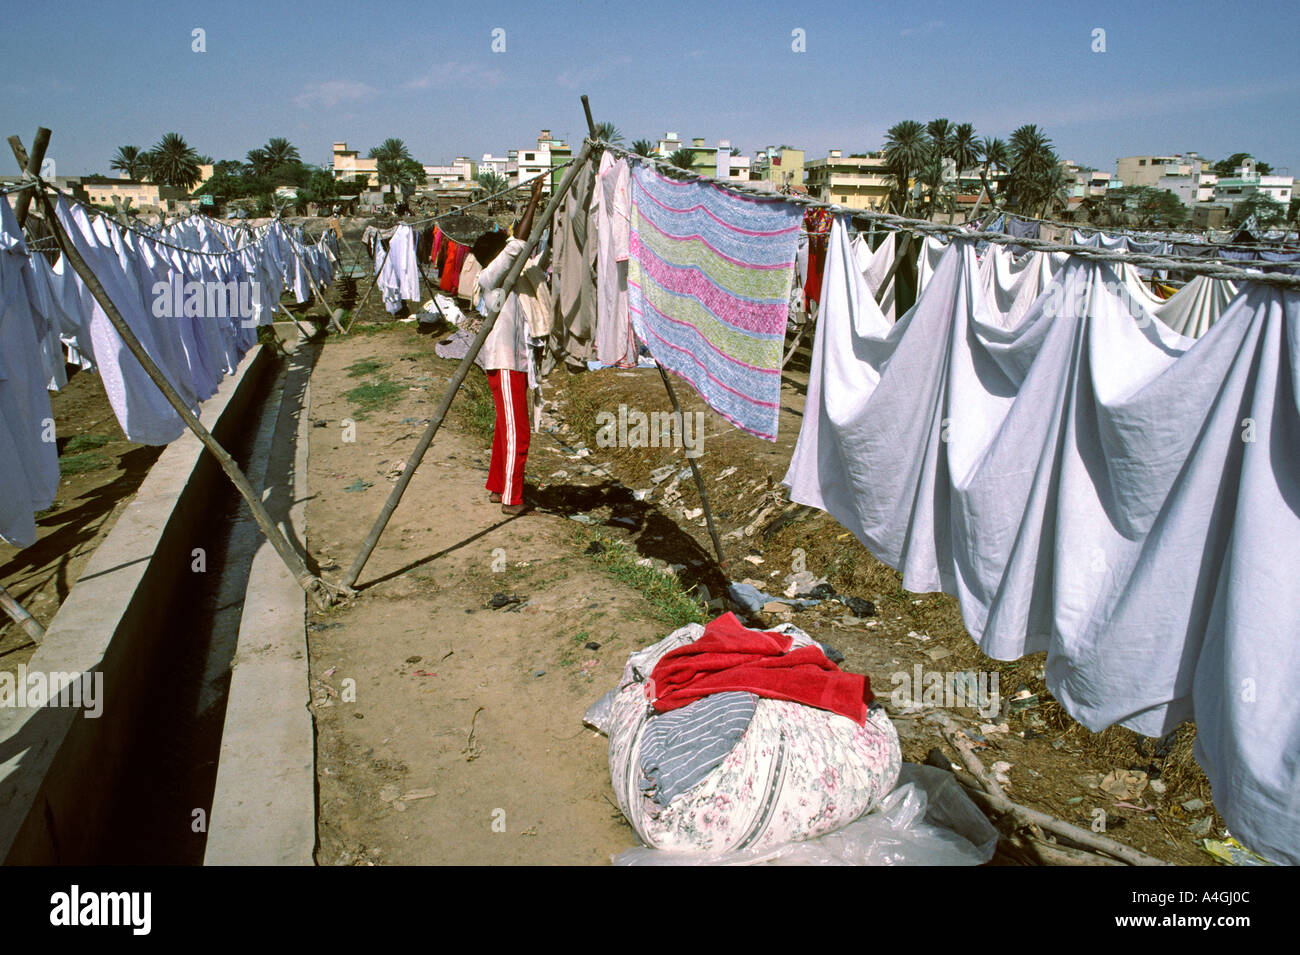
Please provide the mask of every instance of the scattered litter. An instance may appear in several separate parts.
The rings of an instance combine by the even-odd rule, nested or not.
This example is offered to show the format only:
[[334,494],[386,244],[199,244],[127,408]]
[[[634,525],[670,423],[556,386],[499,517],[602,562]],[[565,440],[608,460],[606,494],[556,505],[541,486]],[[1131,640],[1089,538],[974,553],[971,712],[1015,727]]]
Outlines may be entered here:
[[731,466],[721,471],[717,476],[717,480],[721,480],[726,478],[738,471],[736,466]]
[[584,644],[584,648],[591,651],[597,651],[601,648],[601,644],[597,642],[591,641]]
[[700,517],[703,513],[703,508],[694,508],[683,512],[686,519],[690,520],[694,520]]
[[331,667],[324,672],[323,676],[328,677],[332,676],[336,672],[336,667]]
[[554,479],[567,479],[570,475],[568,471],[561,469],[552,473],[550,477]]
[[652,471],[649,477],[652,483],[657,485],[671,476],[674,470],[675,465],[667,465]]
[[634,489],[632,492],[634,500],[639,501],[645,501],[649,500],[653,493],[653,488],[649,488],[647,489]]
[[1143,812],[1149,812],[1153,811],[1155,807],[1144,802],[1140,805],[1136,805],[1130,802],[1125,801],[1115,802],[1113,808],[1120,809],[1125,809]]
[[937,661],[951,654],[949,649],[941,647],[937,647],[925,651],[925,655],[932,661]]
[[405,661],[406,663],[411,664],[421,662],[422,658],[420,655],[414,655],[409,657]]
[[1009,704],[1009,713],[1016,713],[1035,708],[1039,705],[1038,697],[1027,690],[1022,689],[1013,696]]
[[922,634],[914,630],[908,632],[907,637],[927,642],[932,638],[927,634]]
[[546,671],[540,669],[535,671],[533,675],[535,678],[539,677],[544,676]]
[[599,524],[600,521],[584,513],[575,514],[569,515],[569,519],[585,525],[592,526]]
[[1067,804],[1076,805],[1082,802],[1084,798],[1083,796],[1074,796],[1066,800]]
[[762,564],[766,561],[761,557],[756,555],[746,555],[743,559],[757,566]]
[[400,797],[402,802],[409,802],[427,798],[431,798],[437,795],[437,792],[431,788],[411,790]]
[[380,800],[386,803],[391,803],[399,798],[400,792],[396,786],[388,785],[381,788],[378,793]]
[[1275,864],[1246,848],[1233,837],[1221,840],[1202,839],[1202,848],[1216,858],[1230,865],[1239,866],[1271,866]]
[[1194,798],[1181,803],[1182,808],[1189,812],[1197,812],[1203,810],[1206,805],[1204,801],[1198,798]]
[[1212,816],[1205,816],[1188,825],[1188,830],[1194,838],[1204,838],[1209,835],[1212,827],[1213,821]]
[[1148,778],[1146,772],[1138,771],[1117,769],[1110,772],[1101,780],[1100,789],[1119,800],[1132,800],[1139,796],[1147,787]]
[[856,597],[850,596],[841,596],[838,598],[855,616],[864,617],[871,617],[876,615],[876,609],[873,602]]
[[1167,787],[1164,781],[1160,779],[1152,779],[1149,784],[1152,791],[1158,795],[1163,795],[1166,791]]
[[366,482],[359,478],[357,478],[353,483],[343,489],[346,492],[360,492],[373,486],[372,482]]
[[522,604],[527,598],[514,594],[507,594],[499,592],[494,594],[486,606],[487,609],[501,609],[516,604]]

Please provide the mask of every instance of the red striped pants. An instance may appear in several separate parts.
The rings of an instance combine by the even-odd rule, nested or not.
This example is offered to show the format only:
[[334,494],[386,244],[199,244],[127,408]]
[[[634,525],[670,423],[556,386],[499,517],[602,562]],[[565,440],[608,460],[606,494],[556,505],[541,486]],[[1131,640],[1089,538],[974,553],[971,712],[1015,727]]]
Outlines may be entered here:
[[526,372],[503,369],[486,371],[494,401],[496,417],[488,478],[485,487],[489,492],[501,494],[503,504],[514,505],[522,503],[525,465],[531,434],[527,405],[528,376]]

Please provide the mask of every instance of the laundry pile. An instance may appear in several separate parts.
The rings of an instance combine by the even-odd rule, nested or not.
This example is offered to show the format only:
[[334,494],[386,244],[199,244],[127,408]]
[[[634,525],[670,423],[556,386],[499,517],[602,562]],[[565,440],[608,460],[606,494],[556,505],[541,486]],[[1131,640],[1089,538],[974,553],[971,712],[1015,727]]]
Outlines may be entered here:
[[[1070,714],[1093,732],[1118,723],[1150,736],[1164,736],[1185,719],[1197,721],[1197,756],[1212,784],[1216,805],[1235,835],[1270,858],[1300,863],[1300,723],[1290,687],[1300,679],[1300,590],[1293,581],[1300,553],[1300,292],[1247,282],[1214,305],[1219,317],[1197,340],[1177,333],[1158,314],[1175,301],[1142,300],[1125,268],[1076,258],[1030,264],[1022,276],[977,258],[977,238],[953,240],[943,249],[915,306],[892,325],[877,306],[842,222],[836,222],[829,251],[802,428],[786,479],[793,501],[825,509],[880,559],[901,572],[906,590],[955,594],[968,631],[986,654],[1003,661],[1046,650],[1046,684]],[[1014,286],[1020,280],[1042,288],[1027,305]],[[1204,285],[1178,295],[1211,295]]]
[[874,705],[866,677],[840,671],[805,633],[788,624],[771,631],[749,631],[730,613],[705,626],[687,625],[650,647],[630,655],[618,687],[606,696],[607,711],[598,724],[610,738],[609,766],[618,804],[646,846],[664,850],[721,853],[742,849],[764,850],[813,838],[846,825],[874,808],[896,786],[901,760],[897,733],[882,708]]
[[[309,274],[322,286],[332,281],[337,256],[328,235],[310,246],[278,220],[253,234],[195,216],[154,235],[123,228],[105,216],[90,217],[85,206],[57,200],[57,219],[134,334],[191,411],[210,397],[257,339],[256,326],[270,322],[283,290],[292,290],[300,302],[311,297]],[[6,490],[0,508],[0,538],[18,547],[30,546],[37,537],[33,513],[51,505],[59,480],[57,447],[48,392],[66,385],[66,363],[99,373],[109,402],[127,439],[140,444],[164,445],[182,435],[186,425],[123,342],[98,302],[62,255],[52,261],[43,253],[30,252],[7,199],[0,201],[0,486]]]

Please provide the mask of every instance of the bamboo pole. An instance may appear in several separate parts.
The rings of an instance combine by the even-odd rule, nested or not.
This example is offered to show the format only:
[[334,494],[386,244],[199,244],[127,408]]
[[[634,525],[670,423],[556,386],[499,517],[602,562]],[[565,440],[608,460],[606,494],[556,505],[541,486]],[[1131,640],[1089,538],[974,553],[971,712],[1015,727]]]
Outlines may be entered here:
[[40,198],[48,223],[68,261],[99,304],[122,340],[188,427],[216,459],[247,504],[257,524],[300,586],[309,594],[319,609],[324,609],[331,605],[334,596],[326,583],[308,570],[301,556],[291,547],[281,531],[273,522],[259,497],[237,464],[191,411],[144,348],[77,249],[74,243],[56,216],[48,195],[41,189]]
[[0,605],[36,644],[40,644],[45,636],[45,628],[31,616],[3,585],[0,585]]
[[486,318],[453,376],[443,397],[430,422],[409,456],[403,471],[342,582],[346,589],[354,586],[449,409],[453,399],[497,320],[502,307],[512,293],[516,283],[564,195],[568,192],[577,173],[585,164],[594,149],[588,141],[583,147],[578,158],[569,168],[541,216],[535,218],[532,231],[523,248],[504,278],[500,292],[490,306]]
[[[46,127],[37,127],[30,156],[25,155],[19,136],[10,136],[9,141],[21,169],[34,178],[38,176],[42,165],[52,132]],[[14,211],[20,229],[25,225],[33,190],[25,190],[18,195]]]
[[[687,457],[701,502],[707,526],[718,560],[720,568],[725,563],[726,557],[715,524],[710,505],[705,484],[695,458],[688,454]],[[675,414],[683,429],[685,425],[685,418],[679,401],[669,376],[660,363],[656,364],[666,389]],[[583,94],[581,98],[590,135],[593,140],[598,138],[587,95]]]

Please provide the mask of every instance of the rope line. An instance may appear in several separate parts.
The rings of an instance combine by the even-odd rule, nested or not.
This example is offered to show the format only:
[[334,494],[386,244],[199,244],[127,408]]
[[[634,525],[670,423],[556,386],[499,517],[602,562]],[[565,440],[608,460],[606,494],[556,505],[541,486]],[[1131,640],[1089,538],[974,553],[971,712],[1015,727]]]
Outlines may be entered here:
[[873,210],[858,210],[804,196],[777,194],[731,182],[716,179],[674,166],[663,159],[643,156],[602,140],[594,140],[595,145],[637,162],[664,169],[678,179],[703,182],[734,194],[774,202],[786,202],[804,207],[825,209],[835,214],[879,223],[889,228],[921,235],[977,241],[1047,252],[1062,252],[1095,262],[1124,263],[1136,266],[1185,272],[1240,282],[1252,282],[1292,289],[1300,289],[1300,275],[1254,271],[1232,266],[1208,263],[1204,260],[1159,254],[1119,252],[1016,236],[997,232],[975,232],[962,226],[936,223]]

